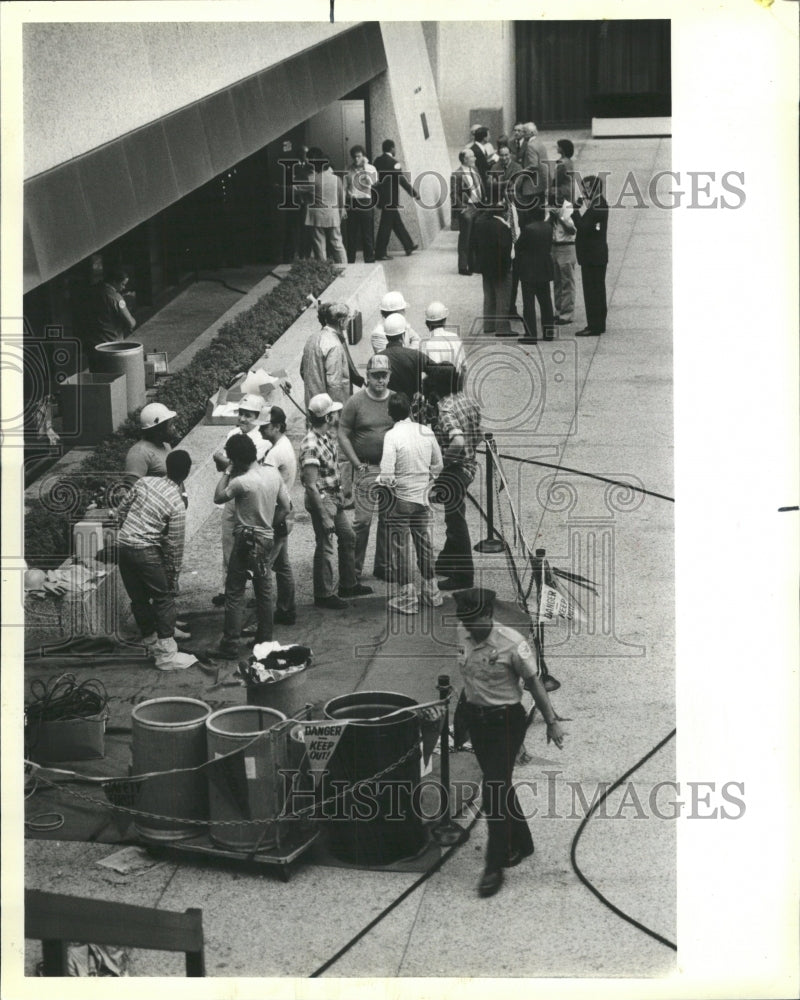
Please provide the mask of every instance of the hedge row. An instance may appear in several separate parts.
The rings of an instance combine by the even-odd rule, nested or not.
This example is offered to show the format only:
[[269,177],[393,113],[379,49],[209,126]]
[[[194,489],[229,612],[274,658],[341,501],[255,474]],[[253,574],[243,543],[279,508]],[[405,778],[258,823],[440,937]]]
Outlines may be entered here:
[[[204,417],[207,398],[221,385],[227,385],[237,373],[248,370],[269,345],[273,344],[297,318],[307,305],[307,294],[318,296],[337,276],[337,267],[330,261],[299,261],[279,284],[251,307],[224,324],[212,342],[198,352],[185,368],[171,377],[157,391],[154,399],[176,411],[175,434],[182,438]],[[59,476],[46,505],[39,498],[26,503],[25,528],[25,558],[30,566],[53,566],[64,560],[71,550],[70,525],[84,513],[92,499],[116,481],[116,474],[124,468],[125,456],[132,443],[140,437],[137,411],[74,470]]]

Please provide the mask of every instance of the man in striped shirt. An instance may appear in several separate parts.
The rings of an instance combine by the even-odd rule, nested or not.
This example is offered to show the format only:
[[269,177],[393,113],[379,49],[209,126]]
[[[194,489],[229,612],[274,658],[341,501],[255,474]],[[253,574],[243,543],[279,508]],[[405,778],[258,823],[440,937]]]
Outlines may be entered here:
[[145,644],[153,650],[156,667],[161,670],[185,669],[197,661],[193,656],[178,651],[174,636],[175,622],[175,594],[183,556],[185,529],[185,507],[183,499],[183,485],[191,468],[191,458],[185,450],[175,450],[166,456],[166,478],[147,476],[137,480],[118,508],[121,524],[118,534],[120,575],[131,602],[132,613],[144,637]]
[[470,535],[466,519],[466,493],[477,472],[476,447],[483,438],[480,408],[465,393],[458,391],[459,378],[456,369],[452,365],[445,363],[432,368],[428,375],[429,390],[437,399],[432,425],[442,451],[444,467],[432,491],[432,500],[444,504],[446,539],[435,565],[437,576],[447,577],[439,583],[440,590],[456,590],[473,587],[474,568]]

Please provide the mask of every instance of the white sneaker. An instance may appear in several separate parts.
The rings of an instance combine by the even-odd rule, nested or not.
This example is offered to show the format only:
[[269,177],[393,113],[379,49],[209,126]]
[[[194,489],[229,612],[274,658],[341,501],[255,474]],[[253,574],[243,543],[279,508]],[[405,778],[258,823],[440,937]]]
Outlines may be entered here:
[[414,585],[409,584],[401,588],[398,594],[387,601],[387,604],[389,608],[399,613],[409,615],[416,615],[419,611],[419,603]]

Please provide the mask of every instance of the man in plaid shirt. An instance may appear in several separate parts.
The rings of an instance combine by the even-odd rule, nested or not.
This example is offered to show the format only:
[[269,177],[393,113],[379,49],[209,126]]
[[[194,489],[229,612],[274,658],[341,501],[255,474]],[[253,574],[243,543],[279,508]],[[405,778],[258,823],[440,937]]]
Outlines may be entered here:
[[439,582],[439,590],[458,590],[472,587],[474,582],[474,569],[471,540],[466,518],[466,493],[477,472],[476,447],[484,437],[480,426],[481,414],[478,405],[463,392],[458,391],[459,375],[453,364],[443,363],[429,369],[427,389],[436,400],[435,410],[431,414],[431,423],[442,452],[444,466],[431,491],[431,500],[444,504],[446,539],[435,565],[436,575],[446,577]]
[[[327,393],[320,393],[309,401],[308,410],[311,427],[301,442],[299,460],[302,481],[305,489],[305,506],[311,517],[316,543],[313,565],[313,585],[315,606],[332,609],[343,609],[349,606],[344,598],[364,595],[372,592],[371,588],[357,584],[354,561],[355,535],[345,512],[338,469],[338,452],[337,429],[342,403],[333,401]],[[335,591],[334,534],[337,540],[339,580],[338,595]]]
[[185,669],[197,661],[195,657],[178,651],[174,636],[175,622],[175,596],[183,555],[185,531],[185,507],[183,499],[183,484],[191,468],[191,458],[185,450],[175,450],[166,456],[166,478],[146,476],[137,481],[118,509],[121,524],[118,534],[120,575],[131,602],[132,613],[144,637],[144,643],[154,652],[156,668],[163,670]]

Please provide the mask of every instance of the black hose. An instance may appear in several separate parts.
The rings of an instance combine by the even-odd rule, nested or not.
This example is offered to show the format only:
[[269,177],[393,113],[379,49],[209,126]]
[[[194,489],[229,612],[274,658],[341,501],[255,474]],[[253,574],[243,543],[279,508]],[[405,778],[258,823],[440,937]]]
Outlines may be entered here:
[[[614,480],[600,475],[564,466],[559,464],[546,462],[507,454],[499,454],[498,457],[516,462],[554,469],[561,472],[567,472],[609,484],[626,488],[633,491],[675,503],[675,498],[637,486],[631,483]],[[485,451],[477,450],[476,454],[485,454]]]
[[594,813],[606,799],[610,793],[620,786],[631,775],[648,760],[656,754],[677,733],[675,728],[617,780],[594,802],[581,823],[571,845],[570,860],[574,871],[583,885],[607,907],[619,917],[667,947],[677,952],[677,945],[633,918],[607,899],[585,876],[578,865],[576,858],[577,844],[588,822]]
[[[442,854],[438,860],[401,894],[396,898],[330,958],[310,974],[308,978],[315,978],[319,977],[412,893],[441,868],[453,853],[462,844],[458,843],[452,846]],[[471,831],[481,814],[481,810],[477,810],[471,822],[467,828],[467,832]]]

